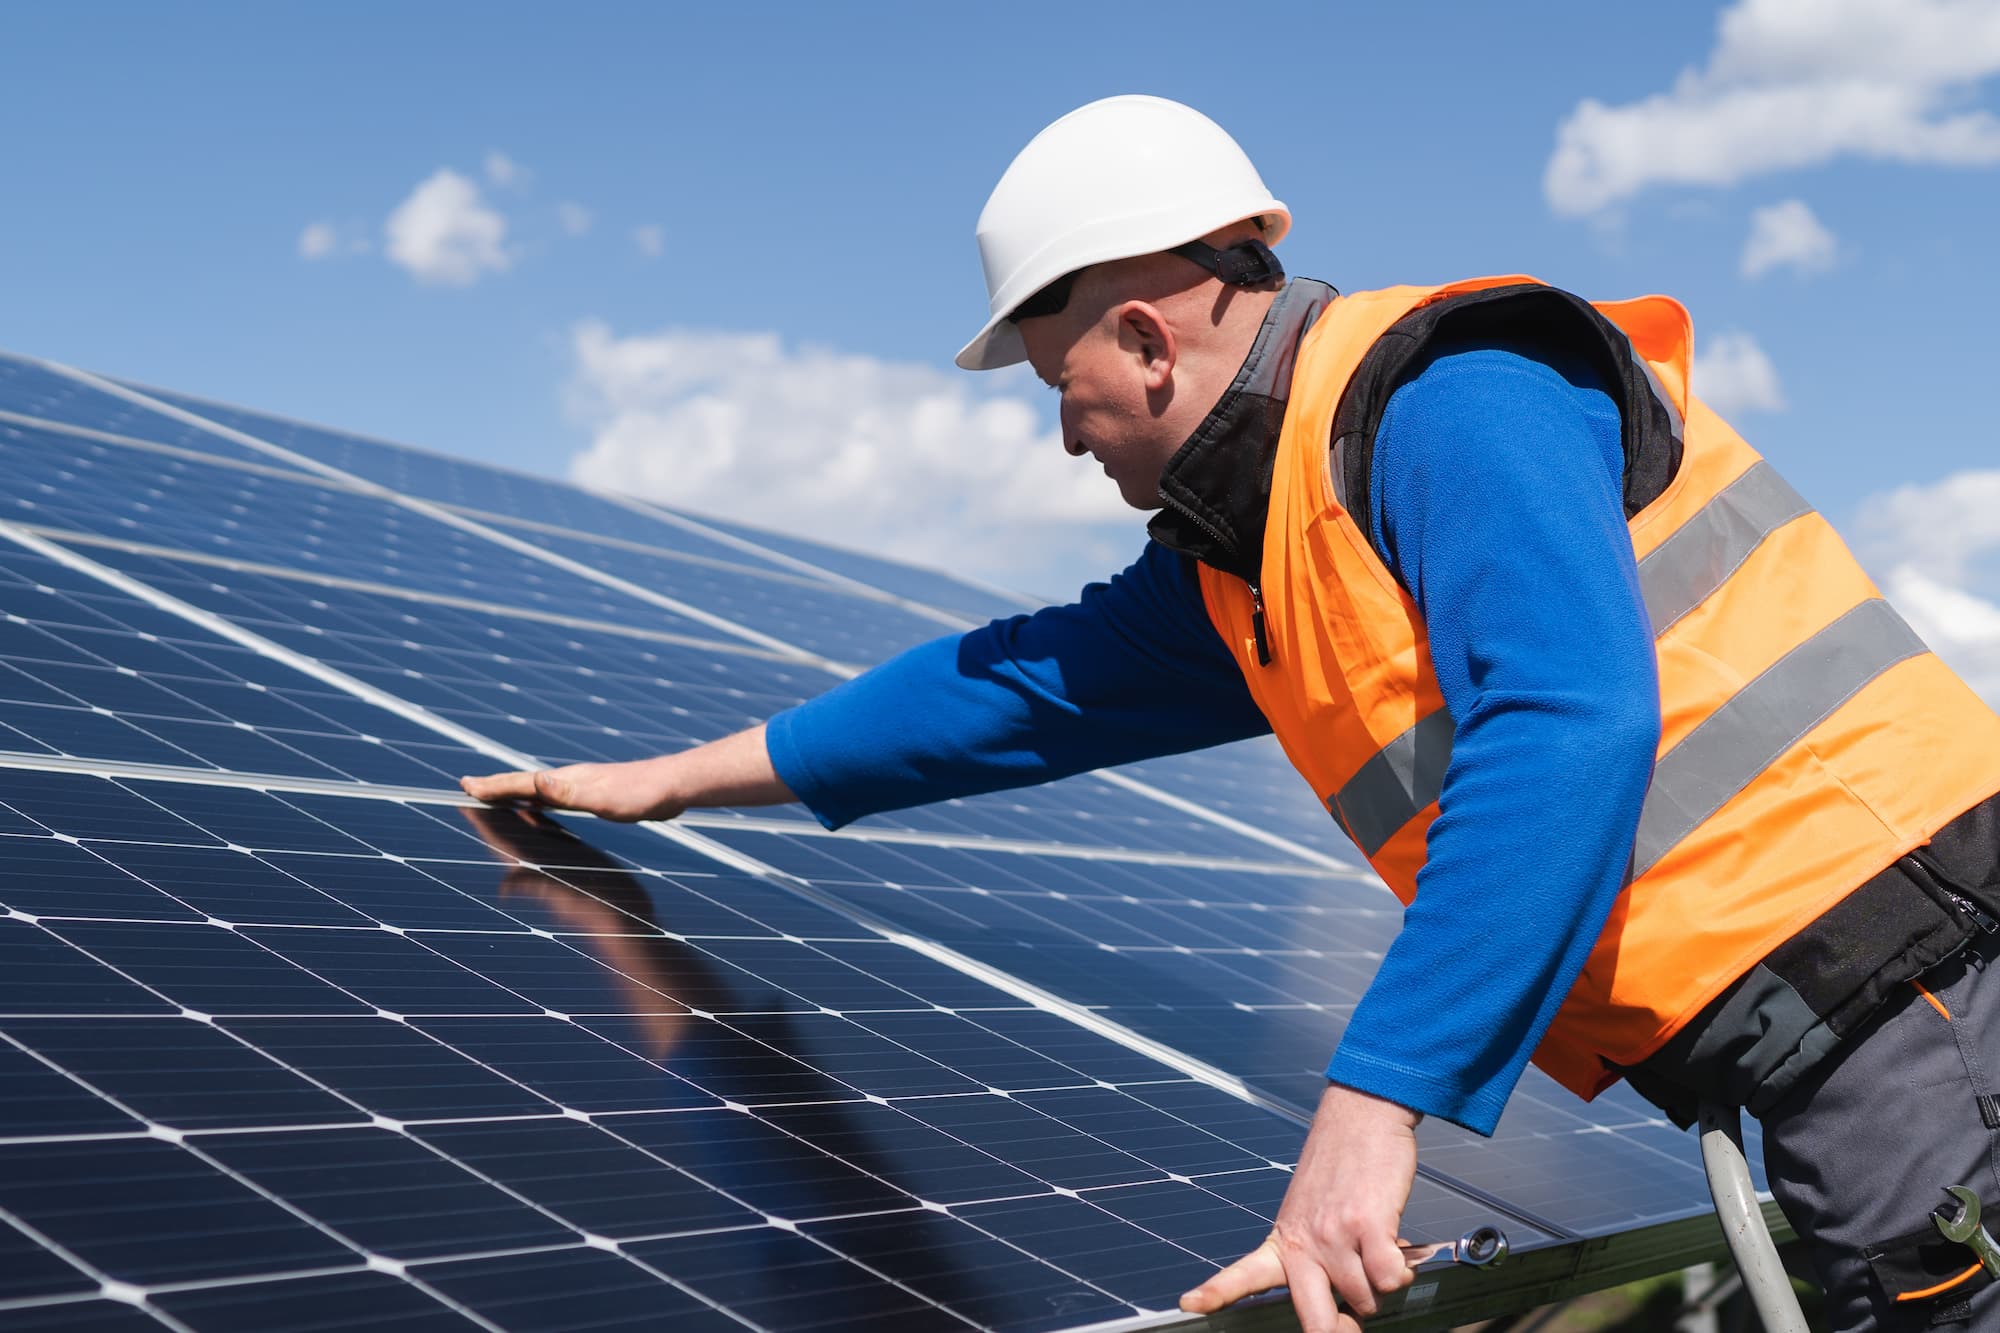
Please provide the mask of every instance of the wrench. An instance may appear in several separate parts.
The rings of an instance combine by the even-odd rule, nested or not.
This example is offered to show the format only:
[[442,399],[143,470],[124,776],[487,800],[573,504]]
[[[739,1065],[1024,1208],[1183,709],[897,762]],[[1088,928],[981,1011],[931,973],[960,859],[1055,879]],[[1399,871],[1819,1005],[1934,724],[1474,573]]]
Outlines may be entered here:
[[1456,1263],[1479,1268],[1493,1267],[1503,1262],[1509,1253],[1509,1245],[1506,1236],[1499,1228],[1488,1225],[1467,1232],[1456,1241],[1439,1243],[1399,1245],[1409,1265],[1413,1267],[1440,1258]]
[[2000,1248],[1980,1223],[1980,1202],[1974,1191],[1962,1186],[1951,1186],[1943,1188],[1956,1202],[1957,1208],[1941,1204],[1931,1213],[1937,1229],[1948,1241],[1968,1245],[1990,1274],[2000,1278]]

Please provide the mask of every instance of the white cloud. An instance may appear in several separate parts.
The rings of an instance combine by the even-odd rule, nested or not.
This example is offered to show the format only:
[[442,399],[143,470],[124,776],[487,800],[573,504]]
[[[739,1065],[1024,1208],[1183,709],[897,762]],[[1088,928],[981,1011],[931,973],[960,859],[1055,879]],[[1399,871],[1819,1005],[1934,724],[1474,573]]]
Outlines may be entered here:
[[1726,417],[1746,411],[1781,411],[1786,404],[1775,367],[1756,340],[1746,332],[1722,332],[1698,344],[1690,369],[1691,389],[1717,412]]
[[1741,260],[1741,270],[1745,277],[1757,278],[1777,267],[1790,266],[1802,274],[1825,270],[1833,264],[1837,250],[1836,239],[1802,200],[1791,199],[1754,211],[1751,229]]
[[632,235],[634,243],[641,254],[649,258],[657,258],[663,255],[665,247],[665,229],[657,224],[643,224],[633,229]]
[[487,205],[476,182],[443,167],[424,181],[389,215],[384,227],[388,257],[424,283],[465,286],[476,282],[485,272],[507,270],[513,261],[505,247],[507,220]]
[[589,232],[594,222],[594,215],[589,209],[575,202],[565,201],[558,204],[557,211],[559,221],[565,234],[574,237],[582,236]]
[[1880,579],[1887,595],[1931,647],[1989,701],[2000,707],[2000,576],[1980,570],[1980,558],[2000,555],[2000,470],[1962,472],[1930,485],[1907,485],[1869,499],[1860,510],[1861,552],[1872,567],[1886,572]]
[[974,376],[813,348],[787,348],[777,335],[676,330],[619,338],[602,322],[586,321],[573,330],[570,415],[591,432],[591,444],[571,465],[579,482],[843,545],[957,570],[1008,586],[1067,595],[1087,577],[1102,577],[1137,555],[1141,521],[1094,466],[1068,456],[1020,387],[1022,376]]
[[531,173],[499,150],[490,150],[486,155],[484,161],[485,174],[489,182],[496,186],[507,187],[518,185],[525,187]]
[[1769,172],[1811,166],[1842,156],[1949,166],[1982,166],[2000,162],[2000,118],[1967,102],[1980,82],[2000,71],[2000,4],[1993,0],[1743,0],[1720,17],[1717,43],[1704,69],[1685,68],[1669,90],[1620,106],[1586,98],[1563,120],[1544,177],[1544,195],[1557,213],[1594,213],[1660,183],[1725,186]]
[[318,221],[307,225],[300,234],[297,244],[298,255],[308,261],[330,258],[339,247],[337,228],[330,222]]

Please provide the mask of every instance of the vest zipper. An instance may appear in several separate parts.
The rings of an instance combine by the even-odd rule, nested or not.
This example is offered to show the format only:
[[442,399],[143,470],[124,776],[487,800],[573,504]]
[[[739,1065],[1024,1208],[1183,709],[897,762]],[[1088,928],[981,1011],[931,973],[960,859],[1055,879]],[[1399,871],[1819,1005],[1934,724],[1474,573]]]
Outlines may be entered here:
[[1945,893],[1968,920],[1980,930],[1989,934],[2000,933],[2000,923],[1974,902],[1957,893],[1947,886],[1941,886]]
[[[1263,596],[1259,585],[1247,576],[1237,575],[1243,578],[1250,593],[1253,607],[1252,626],[1256,650],[1260,666],[1270,666],[1273,660],[1269,644]],[[1215,543],[1233,558],[1237,553],[1234,543],[1225,538],[1219,530],[1190,507],[1163,491],[1161,497],[1166,506],[1181,514],[1205,532]]]
[[1272,659],[1268,640],[1264,602],[1260,587],[1254,583],[1249,583],[1248,586],[1252,601],[1252,627],[1259,664],[1263,666],[1271,666]]

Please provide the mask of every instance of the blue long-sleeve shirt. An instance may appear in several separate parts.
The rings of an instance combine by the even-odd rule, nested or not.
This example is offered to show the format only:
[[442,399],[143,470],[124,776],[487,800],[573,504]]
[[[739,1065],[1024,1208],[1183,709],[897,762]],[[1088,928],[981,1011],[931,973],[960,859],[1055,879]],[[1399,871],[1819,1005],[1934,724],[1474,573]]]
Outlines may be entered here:
[[[1576,977],[1620,891],[1660,728],[1656,665],[1622,505],[1622,456],[1617,409],[1589,369],[1488,345],[1443,347],[1413,368],[1391,397],[1376,434],[1369,501],[1370,535],[1422,612],[1438,684],[1454,722],[1454,745],[1414,902],[1328,1066],[1328,1078],[1489,1134],[1539,1038]],[[1151,542],[1132,567],[1072,603],[927,644],[770,721],[767,747],[781,778],[830,828],[875,811],[1032,782],[1268,732],[1230,653],[1207,618],[1192,561]]]

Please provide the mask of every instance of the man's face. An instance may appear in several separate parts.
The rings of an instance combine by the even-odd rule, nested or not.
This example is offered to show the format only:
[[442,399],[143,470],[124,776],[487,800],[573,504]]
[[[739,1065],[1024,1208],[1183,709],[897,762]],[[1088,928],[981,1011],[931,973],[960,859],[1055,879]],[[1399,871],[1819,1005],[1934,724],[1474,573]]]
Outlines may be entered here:
[[1062,443],[1071,456],[1092,456],[1116,485],[1127,505],[1143,510],[1160,508],[1159,481],[1166,464],[1182,442],[1168,415],[1160,412],[1160,394],[1148,386],[1148,359],[1136,340],[1111,316],[1080,328],[1060,314],[1021,321],[1019,326],[1032,368],[1061,398],[1059,415]]

